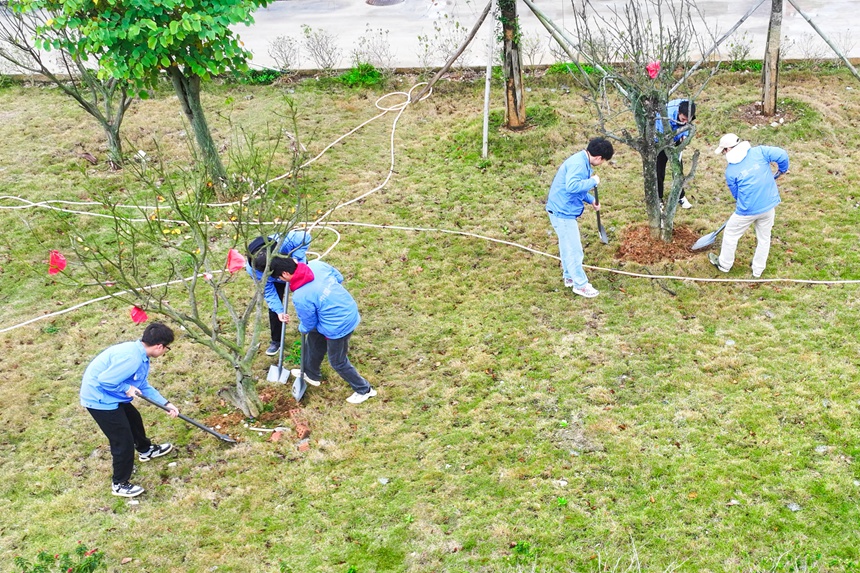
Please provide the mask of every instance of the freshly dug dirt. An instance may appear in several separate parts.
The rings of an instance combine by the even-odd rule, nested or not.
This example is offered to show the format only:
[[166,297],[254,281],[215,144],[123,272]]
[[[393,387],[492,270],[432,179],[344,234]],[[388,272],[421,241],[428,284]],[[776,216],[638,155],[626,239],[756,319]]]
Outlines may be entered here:
[[617,259],[644,264],[652,264],[662,261],[670,261],[688,259],[701,253],[690,251],[690,246],[700,238],[699,234],[682,225],[676,226],[672,242],[667,243],[659,239],[652,238],[648,224],[643,225],[629,228],[624,231],[621,237],[621,244],[615,256]]

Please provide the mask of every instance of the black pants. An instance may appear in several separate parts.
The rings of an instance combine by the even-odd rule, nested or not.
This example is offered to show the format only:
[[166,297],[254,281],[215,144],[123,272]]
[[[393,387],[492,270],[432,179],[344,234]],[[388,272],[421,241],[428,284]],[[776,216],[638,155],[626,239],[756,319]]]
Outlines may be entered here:
[[[280,320],[277,313],[269,310],[270,333],[272,343],[280,344],[282,328],[284,325]],[[274,286],[281,300],[283,301],[286,283],[280,282],[274,282]],[[288,311],[284,308],[284,312]]]
[[147,438],[141,416],[135,407],[130,403],[120,403],[116,410],[105,410],[87,409],[109,441],[113,464],[113,483],[122,483],[129,480],[133,471],[135,449],[139,452],[147,452],[151,446],[151,441]]
[[[658,154],[656,166],[658,191],[658,194],[661,201],[663,200],[664,190],[664,183],[668,158],[664,150]],[[683,188],[679,196],[679,200],[685,197],[685,191]]]

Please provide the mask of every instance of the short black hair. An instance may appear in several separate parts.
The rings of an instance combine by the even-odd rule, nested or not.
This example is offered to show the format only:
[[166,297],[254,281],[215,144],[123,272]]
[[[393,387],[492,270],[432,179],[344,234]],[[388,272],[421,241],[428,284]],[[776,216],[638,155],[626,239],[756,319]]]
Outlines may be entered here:
[[678,111],[679,115],[683,114],[687,117],[687,121],[690,122],[696,119],[696,104],[688,100],[684,100],[679,104]]
[[280,277],[285,272],[291,275],[295,273],[297,268],[297,264],[294,258],[278,256],[272,258],[270,264],[271,275],[274,277]]
[[158,322],[154,322],[147,326],[143,333],[141,340],[146,346],[155,346],[160,344],[165,346],[170,344],[174,341],[175,337],[173,330],[167,326]]
[[590,156],[600,156],[606,161],[610,160],[614,154],[614,149],[611,142],[602,137],[598,137],[590,140],[586,149]]

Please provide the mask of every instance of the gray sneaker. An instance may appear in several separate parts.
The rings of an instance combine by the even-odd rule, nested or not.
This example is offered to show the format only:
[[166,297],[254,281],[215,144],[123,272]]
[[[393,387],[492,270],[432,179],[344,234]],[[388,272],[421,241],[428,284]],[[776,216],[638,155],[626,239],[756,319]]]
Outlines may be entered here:
[[166,443],[158,445],[153,444],[147,452],[139,452],[139,459],[141,462],[145,462],[157,457],[163,456],[171,451],[173,447],[171,443]]
[[126,482],[112,484],[112,495],[130,498],[135,497],[141,494],[146,490],[140,486],[134,485],[126,481]]
[[277,342],[271,342],[267,349],[264,353],[268,356],[273,356],[278,354],[280,350],[280,344]]
[[719,261],[719,257],[713,252],[709,252],[707,255],[709,262],[719,271],[724,273],[728,273],[728,271],[721,268]]

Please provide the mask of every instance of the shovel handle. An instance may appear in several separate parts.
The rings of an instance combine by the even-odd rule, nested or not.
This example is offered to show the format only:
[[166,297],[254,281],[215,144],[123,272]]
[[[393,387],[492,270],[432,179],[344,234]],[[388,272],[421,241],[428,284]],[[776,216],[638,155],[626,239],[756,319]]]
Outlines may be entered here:
[[[184,421],[204,431],[213,435],[226,442],[235,443],[235,440],[223,434],[221,434],[202,424],[188,417],[179,412],[178,417]],[[165,411],[171,411],[166,406],[158,403],[138,393],[137,396],[150,403],[160,408]]]

